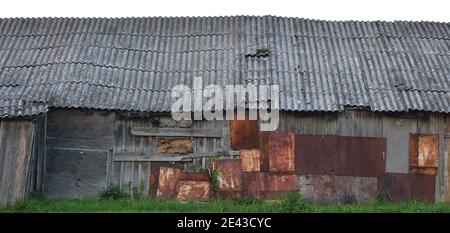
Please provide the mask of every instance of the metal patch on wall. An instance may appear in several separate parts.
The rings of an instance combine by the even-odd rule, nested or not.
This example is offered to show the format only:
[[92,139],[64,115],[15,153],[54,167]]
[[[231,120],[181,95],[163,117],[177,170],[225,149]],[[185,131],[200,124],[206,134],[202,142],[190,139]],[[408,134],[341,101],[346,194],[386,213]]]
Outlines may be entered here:
[[260,147],[261,171],[283,172],[294,171],[295,169],[295,154],[294,150],[295,146],[295,137],[293,133],[279,132],[261,132],[260,137],[261,135]]
[[377,195],[377,186],[378,178],[374,177],[339,176],[327,175],[305,175],[298,177],[300,193],[310,201],[316,203],[324,202],[337,203],[355,203],[368,202],[375,199]]
[[208,201],[210,198],[210,194],[211,186],[210,182],[204,181],[179,181],[177,185],[177,199],[181,201],[195,200],[204,201]]
[[163,199],[170,199],[175,197],[176,191],[176,187],[177,183],[182,176],[182,170],[177,168],[167,167],[160,167],[158,183],[157,192],[157,197]]
[[295,140],[295,157],[296,173],[299,175],[330,175],[349,176],[376,177],[384,175],[386,167],[386,138],[380,138],[352,137],[336,136],[296,135]]
[[258,149],[252,149],[250,150],[240,150],[240,157],[242,164],[242,170],[245,172],[253,172],[260,171],[260,163],[261,165],[260,156],[260,150]]
[[258,121],[254,120],[249,120],[232,120],[230,123],[230,130],[231,148],[235,150],[250,149],[257,149],[259,146],[259,130]]
[[431,175],[409,174],[389,173],[379,178],[379,189],[381,194],[385,194],[387,198],[393,201],[404,201],[419,200],[431,202],[434,202],[435,198],[435,187],[436,177]]
[[439,144],[439,139],[438,135],[422,134],[410,134],[409,141],[409,163],[410,172],[417,174],[436,175],[438,166]]
[[277,195],[292,191],[298,191],[298,185],[297,176],[293,174],[281,174],[265,172],[243,172],[244,195],[250,196],[271,198]]
[[242,167],[240,159],[227,159],[223,160],[213,161],[212,168],[218,170],[219,189],[218,191],[224,196],[231,197],[229,198],[239,197],[242,190]]

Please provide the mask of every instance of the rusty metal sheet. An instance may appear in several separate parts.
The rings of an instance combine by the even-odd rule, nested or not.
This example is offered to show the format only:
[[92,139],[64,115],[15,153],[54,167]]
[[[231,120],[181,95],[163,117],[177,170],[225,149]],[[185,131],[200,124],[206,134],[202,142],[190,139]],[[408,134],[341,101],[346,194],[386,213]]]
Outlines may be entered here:
[[349,176],[376,177],[384,175],[386,167],[386,138],[349,137],[330,135],[331,136],[302,135],[296,135],[295,140],[295,157],[296,173],[299,175],[330,175]]
[[150,174],[150,195],[155,197],[158,189],[159,171],[161,167],[171,167],[181,169],[183,169],[183,164],[180,163],[170,164],[166,162],[152,162],[151,167]]
[[263,171],[279,172],[280,171],[295,171],[295,155],[294,151],[295,147],[295,137],[293,133],[281,132],[260,132],[260,170]]
[[171,164],[166,162],[153,162],[151,163],[150,180],[150,195],[152,196],[156,196],[157,192],[159,176],[160,171],[160,167],[170,167],[182,169],[183,167],[184,166],[180,163]]
[[240,157],[242,164],[242,170],[245,172],[253,172],[260,171],[260,167],[261,163],[260,158],[260,150],[258,149],[252,149],[250,150],[240,150]]
[[294,165],[295,161],[294,148],[294,133],[276,132],[270,132],[269,145],[269,156],[268,154],[269,162],[269,171],[294,171],[295,167]]
[[181,201],[195,200],[202,201],[208,201],[210,200],[211,192],[211,186],[210,182],[204,181],[179,181],[177,185],[177,199]]
[[242,191],[242,167],[240,159],[228,159],[224,160],[212,161],[212,169],[219,169],[218,181],[219,179],[219,191]]
[[293,174],[284,174],[264,172],[243,172],[243,181],[244,187],[243,194],[249,196],[271,198],[284,193],[292,191],[298,191],[298,185],[297,176]]
[[261,131],[260,134],[260,146],[259,144],[260,152],[260,171],[264,171],[265,172],[269,171],[269,150],[270,132],[268,131]]
[[265,191],[283,192],[286,191],[294,191],[298,190],[298,185],[297,176],[295,175],[275,175],[268,173],[267,172],[266,178],[266,182]]
[[236,150],[249,149],[257,149],[259,146],[259,128],[257,120],[251,120],[245,119],[247,120],[232,120],[230,124],[230,133],[231,145],[232,149]]
[[262,196],[265,190],[265,186],[266,182],[265,183],[266,177],[266,173],[264,172],[244,172],[243,175],[243,183],[244,187],[243,191],[243,195],[247,196],[260,197]]
[[410,173],[432,175],[436,175],[437,171],[438,163],[439,137],[435,134],[410,134],[409,143],[409,165]]
[[159,198],[164,199],[168,199],[175,198],[177,181],[178,182],[182,175],[182,170],[177,168],[167,167],[160,167],[158,183],[157,192],[156,196]]
[[208,174],[203,172],[183,172],[180,178],[180,181],[202,181],[209,182],[210,180],[210,178]]
[[419,200],[431,202],[435,202],[435,184],[436,180],[435,176],[428,175],[412,174],[389,173],[379,178],[378,184],[379,188],[378,188],[381,193],[386,193],[391,200],[399,202],[404,201]]
[[298,177],[300,193],[311,202],[318,203],[322,202],[337,203],[355,203],[368,202],[374,200],[377,195],[378,177],[367,177],[345,176],[321,175],[306,175]]

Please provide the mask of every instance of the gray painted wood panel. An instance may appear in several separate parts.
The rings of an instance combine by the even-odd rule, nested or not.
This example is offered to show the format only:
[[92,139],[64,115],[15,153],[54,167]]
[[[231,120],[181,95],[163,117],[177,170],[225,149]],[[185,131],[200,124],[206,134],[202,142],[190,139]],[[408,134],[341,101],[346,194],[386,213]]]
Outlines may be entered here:
[[99,193],[107,187],[106,176],[107,167],[108,151],[91,151],[70,149],[48,148],[47,163],[47,173],[45,191],[50,198],[76,198],[92,196],[98,196]]

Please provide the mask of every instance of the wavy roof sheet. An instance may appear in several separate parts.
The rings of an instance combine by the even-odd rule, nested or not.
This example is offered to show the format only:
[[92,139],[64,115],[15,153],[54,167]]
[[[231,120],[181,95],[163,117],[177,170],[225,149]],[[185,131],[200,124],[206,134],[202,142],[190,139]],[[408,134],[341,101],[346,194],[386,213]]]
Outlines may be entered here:
[[[204,84],[232,85],[237,84],[280,84],[280,106],[281,110],[304,111],[342,111],[346,106],[367,108],[373,111],[417,111],[450,112],[450,24],[430,22],[373,22],[327,21],[267,16],[260,17],[246,16],[228,17],[114,18],[60,18],[0,19],[0,108],[4,109],[22,102],[44,102],[50,107],[68,107],[157,112],[170,111],[170,89],[177,84],[192,85],[192,77],[202,77]],[[258,49],[268,49],[270,56],[255,56]]]

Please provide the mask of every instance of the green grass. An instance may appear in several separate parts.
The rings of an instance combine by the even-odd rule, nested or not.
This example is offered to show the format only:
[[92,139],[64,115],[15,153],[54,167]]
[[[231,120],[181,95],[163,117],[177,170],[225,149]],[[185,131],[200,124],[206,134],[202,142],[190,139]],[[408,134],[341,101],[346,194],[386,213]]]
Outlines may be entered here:
[[208,203],[193,201],[183,203],[173,200],[157,200],[153,198],[142,198],[98,199],[100,198],[60,200],[51,200],[44,197],[34,195],[13,205],[0,209],[0,212],[103,212],[215,212],[219,213],[228,212],[241,212],[245,213],[252,212],[276,213],[309,212],[318,213],[323,212],[334,213],[377,212],[386,213],[393,212],[397,213],[404,212],[408,213],[423,212],[450,212],[450,204],[446,203],[435,204],[418,202],[392,203],[384,203],[376,202],[364,204],[348,204],[344,205],[330,204],[312,204],[308,203],[296,194],[288,194],[278,199],[269,201],[264,201],[251,198],[243,198],[237,201],[221,200],[215,200]]

